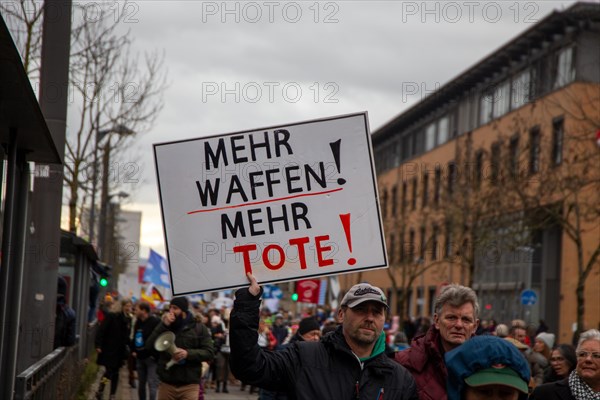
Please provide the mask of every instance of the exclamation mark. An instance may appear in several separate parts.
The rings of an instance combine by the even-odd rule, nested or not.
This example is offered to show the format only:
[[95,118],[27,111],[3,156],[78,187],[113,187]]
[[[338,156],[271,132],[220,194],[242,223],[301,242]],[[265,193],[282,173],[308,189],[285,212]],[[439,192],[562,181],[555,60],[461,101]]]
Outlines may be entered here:
[[[352,252],[352,243],[350,225],[350,218],[351,214],[349,213],[347,214],[341,214],[339,215],[344,231],[350,252],[351,254]],[[351,257],[347,261],[349,265],[353,265],[356,263],[356,259]]]
[[[340,153],[341,139],[338,139],[337,141],[329,143],[331,148],[338,172],[339,174],[341,170],[340,163]],[[342,178],[338,178],[337,182],[341,185],[345,184],[346,180]]]

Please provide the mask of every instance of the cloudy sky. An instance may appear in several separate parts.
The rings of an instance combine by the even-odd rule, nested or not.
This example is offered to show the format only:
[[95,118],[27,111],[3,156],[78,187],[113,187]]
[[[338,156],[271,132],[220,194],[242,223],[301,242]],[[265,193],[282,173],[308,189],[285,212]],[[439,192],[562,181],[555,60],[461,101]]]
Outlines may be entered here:
[[426,95],[455,77],[540,20],[554,9],[563,9],[573,3],[565,1],[467,1],[463,2],[353,1],[240,2],[236,1],[142,1],[133,2],[126,10],[128,27],[134,39],[134,50],[141,52],[155,50],[164,51],[170,85],[165,94],[165,106],[152,130],[139,136],[132,150],[139,165],[139,182],[124,208],[143,211],[141,257],[147,257],[149,247],[165,254],[152,149],[152,143],[246,130],[367,110],[373,132]]

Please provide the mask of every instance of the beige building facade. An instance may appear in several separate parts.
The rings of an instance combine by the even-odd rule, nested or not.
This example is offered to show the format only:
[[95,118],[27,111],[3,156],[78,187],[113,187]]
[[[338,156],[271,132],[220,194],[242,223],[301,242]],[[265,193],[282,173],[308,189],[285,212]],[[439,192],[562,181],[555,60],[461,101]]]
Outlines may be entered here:
[[534,325],[543,319],[560,343],[570,343],[575,327],[599,328],[600,319],[600,146],[597,142],[600,124],[600,4],[578,3],[564,11],[553,13],[372,134],[381,208],[390,264],[388,269],[340,276],[342,292],[357,282],[368,281],[385,289],[390,297],[393,312],[404,317],[431,316],[434,298],[442,285],[452,282],[470,285],[478,292],[482,310],[480,318],[507,323],[518,317]]

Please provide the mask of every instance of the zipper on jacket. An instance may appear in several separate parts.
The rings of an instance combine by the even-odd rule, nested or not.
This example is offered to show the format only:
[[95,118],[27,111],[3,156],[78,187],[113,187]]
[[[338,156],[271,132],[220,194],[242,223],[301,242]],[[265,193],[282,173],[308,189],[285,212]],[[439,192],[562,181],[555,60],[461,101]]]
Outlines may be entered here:
[[355,391],[356,397],[354,397],[358,400],[359,398],[359,380],[357,380],[355,386]]

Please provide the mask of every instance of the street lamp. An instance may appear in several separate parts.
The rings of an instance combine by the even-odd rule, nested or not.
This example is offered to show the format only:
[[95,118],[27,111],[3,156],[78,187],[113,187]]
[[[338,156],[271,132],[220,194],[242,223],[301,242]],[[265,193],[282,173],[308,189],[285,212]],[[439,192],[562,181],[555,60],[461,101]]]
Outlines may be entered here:
[[[93,243],[95,234],[95,204],[98,174],[98,154],[99,144],[104,137],[112,133],[114,133],[125,136],[135,134],[134,131],[121,124],[117,124],[110,129],[96,131],[94,153],[93,172],[92,185],[91,202],[89,226],[89,239],[90,243]],[[110,140],[108,140],[105,148],[105,152],[103,158],[104,169],[103,170],[103,181],[101,203],[101,217],[104,216],[104,220],[106,216],[106,200],[104,194],[107,190],[108,182],[108,160],[110,149]],[[103,241],[104,239],[101,233],[99,233],[99,244],[98,249],[102,252]],[[102,228],[102,223],[99,227]]]

